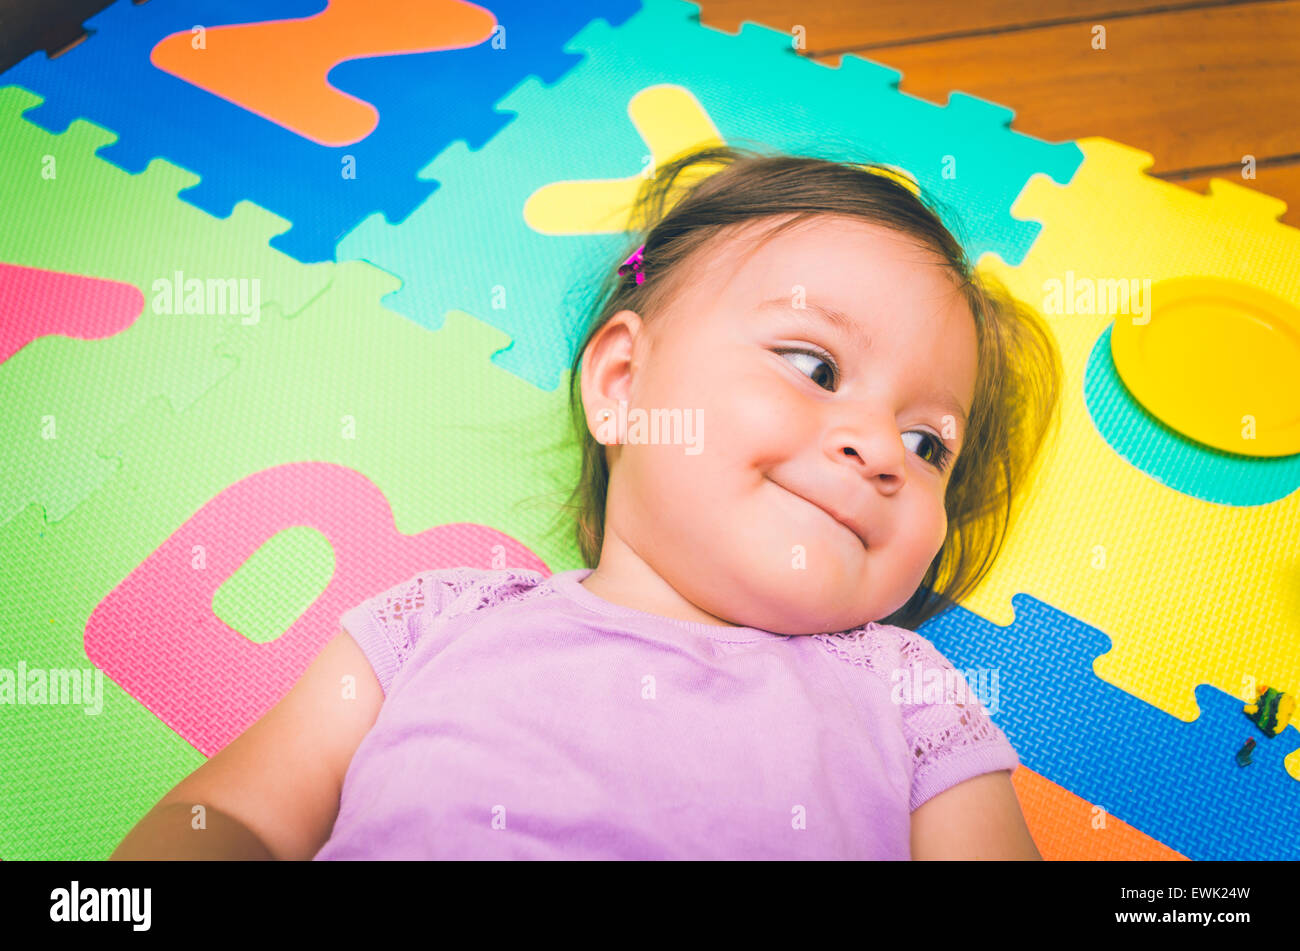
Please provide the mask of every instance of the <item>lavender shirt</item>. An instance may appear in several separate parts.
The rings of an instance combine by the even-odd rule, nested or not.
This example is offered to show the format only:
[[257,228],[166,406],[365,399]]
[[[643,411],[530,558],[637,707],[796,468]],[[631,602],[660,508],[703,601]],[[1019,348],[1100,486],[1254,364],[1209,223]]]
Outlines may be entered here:
[[385,702],[347,770],[333,833],[315,859],[909,859],[910,812],[936,794],[978,774],[1017,768],[1018,754],[972,694],[967,707],[951,702],[898,702],[893,670],[953,670],[926,638],[902,628],[872,623],[844,634],[796,636],[675,620],[610,603],[579,585],[590,568],[545,575],[535,571],[456,568],[426,571],[354,608],[340,619],[370,662],[385,692]]

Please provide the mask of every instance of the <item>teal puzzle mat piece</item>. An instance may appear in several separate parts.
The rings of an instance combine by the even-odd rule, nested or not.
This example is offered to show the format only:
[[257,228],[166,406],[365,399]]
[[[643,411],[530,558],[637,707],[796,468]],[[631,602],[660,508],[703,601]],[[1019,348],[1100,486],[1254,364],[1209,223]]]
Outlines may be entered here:
[[333,265],[303,265],[267,244],[289,223],[250,203],[240,203],[228,219],[217,219],[179,199],[176,192],[199,181],[194,175],[160,160],[133,176],[94,156],[97,148],[116,139],[112,132],[79,120],[56,136],[25,120],[21,114],[42,100],[19,86],[0,87],[0,214],[0,258],[1,262],[126,282],[141,289],[145,311],[123,332],[96,341],[49,336],[33,340],[0,366],[0,523],[11,518],[31,502],[42,506],[49,521],[61,519],[105,480],[114,466],[93,448],[151,399],[162,395],[179,412],[237,367],[237,361],[218,351],[231,327],[257,320],[268,305],[294,312],[329,286]]
[[427,328],[439,327],[447,310],[461,308],[509,333],[514,345],[492,358],[500,366],[546,390],[555,389],[582,336],[581,319],[591,291],[626,243],[624,234],[546,236],[530,229],[521,217],[526,200],[538,188],[558,181],[621,179],[640,172],[648,148],[628,118],[628,102],[646,87],[674,83],[690,91],[727,143],[757,143],[787,151],[899,165],[960,221],[950,221],[972,259],[991,250],[1013,265],[1020,262],[1042,226],[1011,217],[1009,209],[1030,176],[1040,172],[1066,184],[1083,158],[1074,143],[1050,144],[1011,130],[1012,110],[956,91],[943,108],[898,91],[898,71],[847,54],[837,69],[797,56],[788,35],[749,23],[735,36],[697,24],[698,6],[678,0],[650,0],[619,28],[594,20],[565,49],[587,55],[553,88],[528,79],[496,105],[519,115],[478,152],[456,142],[422,170],[420,177],[439,180],[442,186],[400,225],[372,215],[339,242],[339,258],[364,258],[404,280],[401,290],[384,302]]

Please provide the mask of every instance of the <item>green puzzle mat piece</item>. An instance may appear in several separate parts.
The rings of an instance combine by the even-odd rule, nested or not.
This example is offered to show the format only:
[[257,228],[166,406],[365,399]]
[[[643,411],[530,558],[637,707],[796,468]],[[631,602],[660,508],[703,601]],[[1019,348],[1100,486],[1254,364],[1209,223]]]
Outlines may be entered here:
[[[160,279],[215,279],[256,280],[262,307],[273,304],[292,314],[321,292],[333,277],[332,265],[303,265],[269,246],[270,237],[287,229],[290,223],[252,204],[240,202],[229,219],[217,219],[177,198],[177,192],[198,182],[198,177],[165,161],[155,161],[141,175],[131,175],[94,156],[96,149],[117,140],[115,134],[80,119],[55,136],[20,117],[43,99],[19,86],[0,87],[0,196],[0,262],[127,282],[142,290],[145,310],[125,332],[91,342],[54,335],[36,339],[0,365],[0,470],[0,523],[33,501],[44,506],[49,522],[63,518],[109,476],[114,464],[95,453],[96,445],[154,397],[165,396],[178,412],[238,365],[216,349],[235,317],[154,313],[154,282]],[[41,437],[47,418],[53,418],[55,439]]]
[[[120,466],[99,489],[62,521],[47,525],[34,505],[0,529],[0,665],[86,668],[83,627],[99,601],[207,501],[234,482],[268,467],[299,461],[324,461],[352,467],[372,480],[390,500],[398,530],[409,535],[449,522],[478,522],[508,534],[529,547],[556,572],[582,564],[567,521],[555,522],[556,508],[538,497],[552,488],[560,499],[578,478],[578,452],[567,436],[568,414],[562,391],[546,393],[491,365],[490,355],[509,343],[504,334],[459,311],[432,333],[377,303],[395,282],[367,264],[342,264],[330,289],[293,317],[267,312],[258,325],[234,327],[229,352],[239,356],[238,367],[180,414],[161,399],[152,400],[100,450],[120,452]],[[0,720],[0,859],[103,859],[151,805],[204,758],[134,699],[105,677],[103,714],[89,717],[73,706],[11,707]],[[304,546],[304,570],[314,570],[317,553]],[[344,416],[352,417],[356,438],[343,438]]]

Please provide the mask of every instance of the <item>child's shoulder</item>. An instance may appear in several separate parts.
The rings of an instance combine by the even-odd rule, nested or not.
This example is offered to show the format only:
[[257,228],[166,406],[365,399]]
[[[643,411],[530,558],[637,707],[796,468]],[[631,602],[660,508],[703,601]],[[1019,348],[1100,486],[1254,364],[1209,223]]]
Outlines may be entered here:
[[919,662],[925,667],[953,667],[946,657],[925,637],[913,631],[897,626],[870,622],[864,626],[838,633],[813,635],[831,654],[848,663],[868,669],[888,679],[894,670]]
[[517,569],[487,569],[458,566],[424,570],[368,598],[347,611],[341,618],[341,624],[353,636],[372,663],[386,692],[392,679],[420,642],[429,640],[430,632],[446,630],[447,622],[470,615],[476,615],[485,609],[539,595],[547,589],[547,577],[538,571]]
[[979,774],[1003,769],[1014,770],[1019,764],[1018,755],[1001,728],[993,721],[984,699],[997,706],[997,671],[959,671],[929,639],[906,628],[872,623],[861,628],[835,635],[816,635],[831,653],[851,664],[871,671],[888,689],[888,700],[899,710],[902,732],[914,767],[910,807],[913,811],[929,798],[959,782]]
[[543,587],[546,576],[535,570],[513,569],[488,569],[464,566],[424,570],[369,599],[366,603],[379,618],[394,617],[401,619],[414,614],[434,615],[447,618],[518,599]]

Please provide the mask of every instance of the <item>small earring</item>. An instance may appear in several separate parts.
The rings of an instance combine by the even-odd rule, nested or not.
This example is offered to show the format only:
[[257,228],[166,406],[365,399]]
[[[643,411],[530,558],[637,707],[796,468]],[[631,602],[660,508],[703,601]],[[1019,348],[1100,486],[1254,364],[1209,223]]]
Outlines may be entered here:
[[598,440],[604,445],[612,445],[617,443],[616,439],[612,442],[605,442],[606,437],[604,433],[607,423],[606,421],[611,419],[613,415],[612,411],[608,409],[603,409],[598,414],[599,423],[598,424]]

